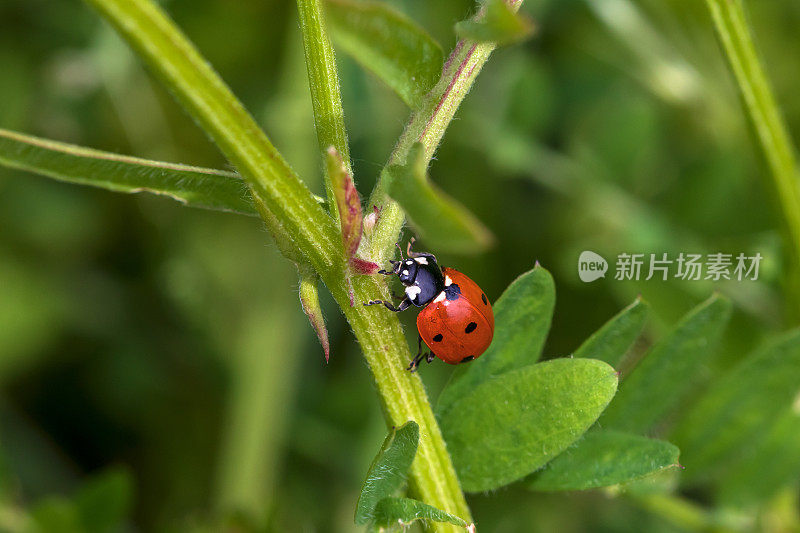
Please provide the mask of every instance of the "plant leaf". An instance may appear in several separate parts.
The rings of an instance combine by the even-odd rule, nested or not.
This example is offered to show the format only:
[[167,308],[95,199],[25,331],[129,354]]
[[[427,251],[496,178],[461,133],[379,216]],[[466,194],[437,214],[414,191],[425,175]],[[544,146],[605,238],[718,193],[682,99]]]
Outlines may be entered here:
[[396,92],[406,104],[413,108],[417,107],[421,99],[437,82],[441,74],[443,62],[443,53],[441,47],[427,32],[406,16],[382,2],[355,2],[344,0],[327,0],[327,20],[337,45]]
[[416,454],[419,438],[419,428],[415,421],[410,421],[400,427],[391,430],[370,467],[358,500],[355,513],[355,523],[360,525],[365,524],[374,518],[375,508],[379,501],[392,495],[405,483],[411,465]]
[[615,399],[603,415],[601,423],[603,427],[638,433],[646,433],[669,412],[675,408],[696,383],[703,365],[711,356],[731,313],[730,301],[720,296],[714,295],[688,313],[670,333],[650,350],[623,382]]
[[459,37],[478,42],[493,42],[499,45],[506,45],[516,43],[526,39],[532,35],[534,30],[534,23],[526,17],[514,11],[505,0],[487,0],[484,5],[485,15],[481,20],[465,20],[456,24],[455,31]]
[[388,167],[387,193],[402,207],[410,223],[421,237],[433,248],[441,250],[464,253],[476,253],[486,249],[493,243],[494,238],[487,228],[463,206],[433,185],[428,179],[423,146],[417,142],[411,149],[405,165],[392,165]]
[[584,437],[545,466],[543,470],[535,473],[526,479],[525,483],[528,488],[539,491],[574,491],[591,489],[629,482],[678,465],[679,449],[668,442],[611,430],[594,430],[586,433]]
[[73,499],[60,496],[52,496],[43,499],[32,508],[28,527],[23,531],[42,532],[57,531],[61,533],[105,533],[119,530],[130,511],[132,500],[132,480],[128,471],[121,469],[111,469],[91,478],[81,486]]
[[492,344],[482,356],[466,365],[462,365],[456,368],[450,381],[440,395],[437,406],[437,413],[443,414],[464,396],[481,383],[505,372],[529,366],[539,359],[550,327],[555,303],[555,288],[553,279],[549,272],[537,264],[532,270],[520,276],[510,284],[493,307],[496,325]]
[[50,496],[36,503],[31,512],[31,520],[29,526],[29,530],[35,532],[83,533],[85,532],[78,510],[74,503],[68,499],[60,496]]
[[130,473],[125,470],[115,469],[104,472],[85,483],[75,497],[75,502],[84,530],[88,533],[104,533],[117,530],[122,522],[126,519],[131,509],[132,501],[132,481]]
[[373,275],[377,273],[380,268],[380,265],[372,261],[365,260],[357,257],[352,257],[350,261],[350,265],[354,273],[361,275]]
[[[800,330],[794,330],[748,357],[730,371],[707,392],[680,422],[674,431],[673,438],[683,451],[683,459],[687,469],[684,475],[690,482],[723,471],[757,440],[772,431],[783,431],[775,428],[784,412],[794,407],[800,386]],[[767,448],[774,446],[766,442]]]
[[329,361],[330,349],[328,334],[319,300],[319,293],[318,289],[319,277],[311,267],[300,266],[299,269],[299,294],[301,306],[318,338],[323,348],[325,356],[326,363]]
[[76,146],[0,129],[0,164],[13,168],[28,171],[61,181],[97,187],[117,192],[133,193],[148,192],[168,196],[186,205],[227,211],[256,216],[257,212],[247,186],[237,174],[223,171],[141,159]]
[[617,376],[613,369],[604,362],[588,359],[556,359],[509,372],[481,384],[459,399],[458,409],[452,409],[441,418],[441,428],[463,487],[467,491],[482,491],[495,489],[524,477],[556,457],[579,437],[595,422],[614,395],[617,387]]
[[398,525],[405,527],[418,520],[449,523],[459,526],[466,527],[467,523],[458,517],[414,499],[393,497],[381,499],[375,508],[373,522],[375,526],[385,528]]
[[717,485],[718,489],[717,497],[721,504],[732,507],[752,504],[754,502],[762,502],[773,497],[780,489],[796,481],[800,473],[800,414],[796,408],[789,408],[776,418],[771,427],[759,436],[757,442],[741,448],[745,451],[732,467],[723,471]]
[[347,260],[353,257],[362,238],[363,222],[363,215],[360,197],[356,189],[351,176],[335,148],[330,147],[327,152],[327,171],[331,180],[340,219],[342,241]]
[[591,358],[604,361],[616,368],[620,361],[640,335],[646,321],[648,310],[648,305],[638,297],[634,302],[616,315],[588,338],[574,353],[575,358]]

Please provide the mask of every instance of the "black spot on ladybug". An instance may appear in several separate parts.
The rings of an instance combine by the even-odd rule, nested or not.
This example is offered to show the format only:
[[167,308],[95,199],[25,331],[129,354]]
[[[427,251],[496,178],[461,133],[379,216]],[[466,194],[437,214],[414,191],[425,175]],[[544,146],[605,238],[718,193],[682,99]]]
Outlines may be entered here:
[[463,358],[460,362],[461,363],[463,363],[471,361],[475,359],[475,356],[470,355]]
[[443,336],[442,334],[438,334],[433,337],[433,341],[436,342],[440,342],[443,340]]
[[477,327],[477,323],[475,322],[471,322],[466,326],[465,330],[466,331],[464,332],[468,334],[474,331]]
[[482,293],[481,298],[484,304],[484,305],[488,305],[488,301],[485,295],[485,294]]

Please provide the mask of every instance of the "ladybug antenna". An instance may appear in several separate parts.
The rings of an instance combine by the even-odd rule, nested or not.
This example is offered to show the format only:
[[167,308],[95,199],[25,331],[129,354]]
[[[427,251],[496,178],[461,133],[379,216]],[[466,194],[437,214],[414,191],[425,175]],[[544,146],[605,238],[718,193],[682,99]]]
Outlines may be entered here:
[[[399,243],[400,242],[396,242],[395,245],[397,248],[400,254],[400,258],[402,261],[403,257],[403,252],[402,248]],[[392,261],[390,262],[394,263],[396,262]]]
[[389,271],[382,269],[378,271],[379,274],[388,275],[398,274],[400,269],[401,261],[397,261],[391,260],[389,261],[392,265],[392,267],[391,271]]

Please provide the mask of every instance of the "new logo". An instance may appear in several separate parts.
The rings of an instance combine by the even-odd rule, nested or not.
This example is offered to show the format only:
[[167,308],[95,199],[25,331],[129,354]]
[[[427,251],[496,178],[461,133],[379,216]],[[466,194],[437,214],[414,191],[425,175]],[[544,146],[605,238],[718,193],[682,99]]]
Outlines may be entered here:
[[608,269],[608,263],[603,257],[596,253],[588,250],[582,252],[579,257],[578,264],[578,275],[583,282],[592,282],[604,276]]

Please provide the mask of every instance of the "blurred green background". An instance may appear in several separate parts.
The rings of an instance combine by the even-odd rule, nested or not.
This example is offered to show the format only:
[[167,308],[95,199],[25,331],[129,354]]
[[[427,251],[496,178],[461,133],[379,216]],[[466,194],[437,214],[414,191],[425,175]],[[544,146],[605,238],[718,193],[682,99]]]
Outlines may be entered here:
[[[29,511],[64,525],[74,518],[68,500],[101,498],[99,507],[123,517],[124,531],[350,531],[359,485],[386,431],[370,375],[342,317],[329,297],[323,302],[332,342],[328,366],[299,306],[295,276],[257,219],[184,208],[169,200],[146,195],[128,196],[63,184],[0,167],[0,530],[12,530]],[[440,262],[468,273],[495,300],[510,281],[538,261],[553,273],[557,288],[556,314],[545,354],[566,355],[609,317],[641,293],[654,310],[643,346],[715,289],[731,297],[737,308],[712,372],[731,365],[767,337],[792,325],[791,305],[782,292],[783,258],[777,213],[764,186],[763,171],[703,3],[689,0],[531,0],[523,8],[538,24],[535,39],[494,53],[451,126],[431,168],[432,179],[480,217],[497,236],[498,246],[481,256],[440,256]],[[222,156],[94,12],[79,1],[1,0],[0,5],[0,127],[123,154],[228,169]],[[165,7],[243,101],[280,150],[316,192],[321,192],[321,174],[295,5],[276,1],[170,0]],[[480,531],[672,531],[671,523],[603,493],[541,495],[512,489],[469,497]],[[392,92],[340,52],[338,60],[357,186],[367,195],[410,113]],[[613,262],[618,253],[720,252],[764,255],[758,282],[614,281]],[[800,128],[799,3],[747,2],[761,54],[791,131]],[[455,42],[452,25],[472,13],[472,2],[407,0],[393,3],[424,26],[448,51]],[[576,259],[582,250],[595,250],[613,263],[607,278],[586,285],[577,277]],[[423,368],[424,381],[434,399],[453,369],[439,362]],[[92,494],[92,486],[114,485],[112,496]],[[405,316],[410,338],[414,333],[413,316]]]

